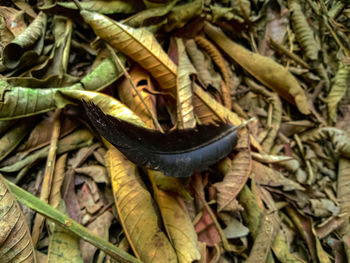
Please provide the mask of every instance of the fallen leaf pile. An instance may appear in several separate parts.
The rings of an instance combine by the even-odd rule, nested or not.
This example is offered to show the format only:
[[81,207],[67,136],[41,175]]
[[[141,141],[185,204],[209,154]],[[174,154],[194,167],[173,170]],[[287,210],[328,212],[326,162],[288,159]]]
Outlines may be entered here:
[[[350,2],[331,0],[306,1],[296,0],[163,0],[76,0],[72,1],[4,0],[0,5],[0,262],[180,262],[221,262],[350,262]],[[84,110],[82,100],[96,104],[104,113],[142,127],[167,132],[176,129],[195,129],[196,125],[218,125],[226,121],[236,126],[254,117],[253,121],[238,131],[238,144],[229,155],[203,171],[195,171],[190,178],[174,178],[134,164],[93,129]]]

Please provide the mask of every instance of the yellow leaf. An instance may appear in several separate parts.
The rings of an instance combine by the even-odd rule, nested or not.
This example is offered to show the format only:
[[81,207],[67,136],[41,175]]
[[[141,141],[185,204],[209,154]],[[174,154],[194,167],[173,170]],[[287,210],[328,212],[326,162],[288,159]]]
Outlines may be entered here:
[[[118,93],[121,100],[124,104],[132,110],[146,123],[148,127],[153,127],[153,123],[152,118],[134,89],[131,85],[127,78],[125,78],[118,87]],[[149,109],[154,113],[156,112],[155,101],[156,100],[155,96],[144,90],[146,89],[149,91],[154,91],[154,86],[150,77],[148,73],[144,69],[137,65],[135,65],[129,72],[131,80],[132,80],[139,92],[139,93]]]
[[185,129],[194,128],[196,124],[196,121],[194,116],[192,99],[193,95],[191,75],[195,74],[196,72],[193,66],[187,56],[184,45],[182,39],[176,39],[178,51],[179,64],[177,78],[176,98],[177,100],[177,121],[178,129]]
[[178,262],[181,263],[192,262],[200,259],[200,254],[197,247],[197,236],[185,205],[182,198],[175,192],[164,191],[158,188],[155,181],[154,176],[157,172],[148,169],[148,173],[151,179],[156,200],[160,210],[165,228],[174,247],[178,258]]
[[176,82],[177,67],[171,60],[151,33],[145,29],[136,29],[117,22],[103,15],[96,13],[84,10],[80,12],[86,22],[90,25],[98,36],[108,42],[113,47],[119,50],[130,57],[148,71],[158,82],[162,88],[170,91],[174,96],[175,92]]
[[127,238],[136,256],[144,262],[177,262],[177,256],[172,246],[164,233],[159,226],[159,218],[156,211],[154,202],[150,194],[145,188],[137,171],[137,167],[125,158],[118,150],[110,146],[107,155],[108,157],[109,169],[117,211]]
[[[80,101],[84,100],[88,102],[90,101],[94,103],[95,105],[99,106],[104,113],[123,120],[131,122],[136,125],[139,125],[145,127],[145,125],[143,121],[128,108],[120,102],[114,98],[105,94],[96,92],[79,90],[65,90],[61,90],[56,93],[66,98]],[[57,105],[60,107],[65,105],[61,105]],[[58,101],[58,99],[55,100]]]

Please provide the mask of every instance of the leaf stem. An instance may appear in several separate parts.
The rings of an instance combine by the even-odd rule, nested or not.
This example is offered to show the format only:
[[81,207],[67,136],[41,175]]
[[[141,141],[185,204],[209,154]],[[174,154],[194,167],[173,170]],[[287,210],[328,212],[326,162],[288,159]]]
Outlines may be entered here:
[[18,201],[24,204],[47,218],[51,220],[55,223],[79,237],[95,246],[103,251],[114,259],[119,262],[126,263],[141,263],[141,261],[109,242],[94,234],[89,230],[81,225],[77,222],[70,218],[69,216],[65,215],[31,194],[9,181],[5,179],[5,180],[12,192],[16,197]]
[[164,133],[163,129],[162,128],[157,120],[156,116],[154,114],[149,108],[145,102],[143,98],[132,80],[129,74],[121,62],[119,58],[116,54],[113,48],[107,43],[105,43],[105,44],[112,55],[115,61],[123,71],[125,76],[128,80],[130,84],[135,91],[137,95],[138,96],[145,107],[145,108],[150,115],[154,123],[158,130]]

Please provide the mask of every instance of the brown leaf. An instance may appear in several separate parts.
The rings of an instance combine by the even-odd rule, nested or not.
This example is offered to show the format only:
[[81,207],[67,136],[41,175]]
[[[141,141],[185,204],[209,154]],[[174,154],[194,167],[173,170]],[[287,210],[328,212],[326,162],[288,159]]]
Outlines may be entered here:
[[195,229],[198,235],[198,240],[207,244],[207,246],[213,247],[217,243],[221,242],[221,239],[219,234],[207,210],[203,210],[203,213],[201,218],[199,222],[195,225]]
[[276,92],[290,103],[296,104],[300,112],[304,114],[310,114],[310,108],[304,90],[299,85],[297,81],[291,73],[285,68],[270,58],[262,56],[256,53],[254,53],[237,44],[224,35],[221,31],[207,23],[205,27],[205,31],[209,36],[214,41],[232,58],[251,74],[264,84]]
[[244,140],[245,142],[244,148],[236,155],[233,161],[230,169],[225,176],[222,182],[217,183],[214,185],[218,192],[217,194],[218,204],[218,211],[230,211],[231,207],[230,205],[236,198],[242,188],[245,184],[250,174],[252,167],[252,163],[250,151],[249,146],[248,134],[247,132],[241,136],[239,140]]
[[[34,127],[29,136],[26,142],[21,145],[18,149],[18,151],[27,152],[31,152],[47,145],[50,143],[52,133],[53,115],[49,116],[51,117],[46,118]],[[67,116],[62,119],[62,126],[60,130],[60,138],[61,138],[73,131],[78,125],[78,123]]]
[[[95,220],[88,225],[87,226],[88,229],[95,234],[105,239],[108,239],[108,231],[112,223],[112,221],[114,217],[112,213],[108,211],[107,211],[102,214],[102,215],[98,216]],[[93,262],[93,258],[97,248],[89,243],[82,240],[80,242],[80,251],[82,251],[82,256],[84,260],[84,262]]]
[[23,215],[16,200],[12,195],[2,177],[0,174],[0,230],[1,228],[0,237],[0,242],[1,246],[0,251],[0,262],[11,262],[16,263],[23,262],[27,263],[36,262],[34,249],[31,237]]

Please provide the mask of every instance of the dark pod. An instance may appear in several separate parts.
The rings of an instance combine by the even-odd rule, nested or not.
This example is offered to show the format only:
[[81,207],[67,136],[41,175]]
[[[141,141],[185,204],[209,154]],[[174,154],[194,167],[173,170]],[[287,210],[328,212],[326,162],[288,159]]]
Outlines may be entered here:
[[104,114],[100,108],[92,103],[87,103],[83,101],[83,104],[89,119],[100,135],[102,136],[126,156],[131,161],[139,166],[144,166],[156,170],[162,171],[165,175],[175,177],[188,177],[195,171],[200,171],[215,163],[229,154],[233,149],[237,142],[237,138],[236,127],[229,124],[223,124],[220,126],[208,125],[210,126],[198,126],[194,129],[182,130],[175,130],[165,134],[154,130],[143,128],[117,118]]

